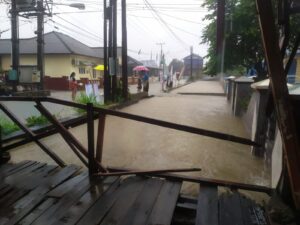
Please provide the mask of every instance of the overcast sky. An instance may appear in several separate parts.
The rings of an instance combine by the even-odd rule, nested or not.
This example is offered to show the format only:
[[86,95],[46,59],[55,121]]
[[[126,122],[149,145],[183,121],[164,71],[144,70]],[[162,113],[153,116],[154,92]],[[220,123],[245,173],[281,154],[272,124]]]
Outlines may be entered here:
[[[127,0],[128,53],[130,55],[138,60],[147,59],[152,59],[156,60],[160,53],[160,45],[157,43],[165,43],[162,47],[168,62],[173,58],[181,59],[189,54],[191,45],[195,53],[205,57],[207,51],[207,46],[199,44],[201,41],[202,30],[207,23],[203,18],[207,12],[206,9],[201,7],[203,0]],[[80,10],[60,5],[53,6],[54,17],[45,19],[45,32],[56,31],[64,33],[90,46],[103,46],[103,0],[85,0],[80,1],[85,4],[86,10]],[[1,2],[0,9],[0,32],[7,30],[9,31],[1,33],[1,38],[10,38],[10,23],[8,10],[8,6]],[[30,19],[20,18],[20,38],[33,37],[36,29],[36,19]],[[118,45],[121,45],[121,13],[120,0],[118,0],[119,5],[118,8]],[[75,0],[53,0],[57,4],[61,3],[68,4],[81,2]]]

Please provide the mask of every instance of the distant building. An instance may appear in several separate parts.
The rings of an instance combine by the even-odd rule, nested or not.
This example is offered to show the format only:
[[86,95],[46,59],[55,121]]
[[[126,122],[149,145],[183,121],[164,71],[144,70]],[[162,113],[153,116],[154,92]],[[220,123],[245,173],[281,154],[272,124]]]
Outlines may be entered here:
[[183,58],[185,70],[183,75],[186,76],[190,76],[191,74],[191,63],[192,65],[193,75],[201,76],[199,75],[201,74],[203,67],[203,58],[200,56],[196,54],[192,54],[192,55],[187,56]]
[[155,60],[141,60],[140,63],[141,61],[143,65],[149,69],[149,75],[152,76],[159,76],[159,71],[163,70],[161,69],[160,69]]
[[[103,71],[99,71],[92,69],[99,64],[103,64],[103,47],[90,47],[71,37],[62,33],[52,31],[54,32],[45,33],[44,38],[45,43],[44,48],[45,74],[45,87],[49,89],[60,90],[68,89],[68,77],[72,72],[76,72],[76,78],[84,81],[82,82],[87,82],[89,80],[99,80],[103,75]],[[37,62],[36,56],[37,50],[37,44],[36,37],[25,39],[20,39],[20,68],[23,67],[36,66]],[[2,71],[7,71],[11,69],[11,39],[0,39],[0,67]],[[137,65],[142,65],[142,64],[128,55],[128,72],[131,73],[133,67]],[[121,62],[121,48],[118,49],[119,62]],[[122,73],[119,68],[119,73]],[[21,79],[22,74],[20,76]]]

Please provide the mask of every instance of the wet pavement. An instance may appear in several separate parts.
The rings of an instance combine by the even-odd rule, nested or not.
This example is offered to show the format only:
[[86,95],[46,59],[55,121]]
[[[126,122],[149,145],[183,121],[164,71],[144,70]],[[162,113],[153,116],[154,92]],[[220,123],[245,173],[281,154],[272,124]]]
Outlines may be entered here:
[[[200,175],[206,177],[268,186],[270,173],[264,166],[263,159],[252,156],[248,146],[196,135],[124,119],[108,116],[106,122],[103,161],[105,165],[130,168],[147,169],[187,168],[196,167],[202,168],[201,172],[188,173],[192,175]],[[222,91],[221,85],[214,81],[199,81],[174,90],[169,93],[164,93],[159,90],[159,83],[155,84],[158,91],[155,97],[143,100],[136,104],[125,108],[121,111],[196,127],[217,131],[248,138],[241,119],[231,115],[229,106],[225,96],[179,95],[178,92],[218,92]],[[81,164],[59,135],[54,135],[41,141],[52,149],[68,163]],[[29,144],[11,152],[14,161],[29,159],[55,163],[34,144]],[[71,129],[71,132],[87,147],[86,126],[85,125]],[[196,187],[188,184],[183,191],[187,193],[195,193]]]

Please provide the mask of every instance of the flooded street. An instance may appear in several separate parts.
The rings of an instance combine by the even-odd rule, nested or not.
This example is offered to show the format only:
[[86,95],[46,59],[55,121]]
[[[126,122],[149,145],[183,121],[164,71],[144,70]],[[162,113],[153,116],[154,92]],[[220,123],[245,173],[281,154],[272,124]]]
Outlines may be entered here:
[[[200,167],[202,171],[187,174],[225,180],[269,186],[269,176],[270,172],[265,169],[263,159],[252,156],[249,146],[214,139],[192,134],[119,118],[108,116],[106,122],[103,161],[105,165],[129,168],[150,169],[185,168]],[[210,81],[199,81],[175,90],[169,93],[161,93],[154,97],[141,101],[137,104],[127,107],[121,111],[153,118],[220,132],[248,138],[241,119],[231,115],[230,109],[225,96],[193,95],[180,95],[179,92],[191,92],[195,93],[206,92],[222,93],[222,88],[218,82]],[[68,163],[80,164],[80,162],[58,134],[41,141],[61,156]],[[34,144],[30,144],[12,151],[13,160],[18,161],[28,159],[55,163]],[[87,147],[86,126],[80,126],[71,130],[74,135]],[[195,191],[195,186],[186,186],[184,191],[190,193]]]

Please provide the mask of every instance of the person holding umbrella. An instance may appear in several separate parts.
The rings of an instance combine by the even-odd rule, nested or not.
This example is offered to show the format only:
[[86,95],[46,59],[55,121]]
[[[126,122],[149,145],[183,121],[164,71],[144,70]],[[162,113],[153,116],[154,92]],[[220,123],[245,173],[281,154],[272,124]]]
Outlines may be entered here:
[[[145,74],[150,70],[147,67],[143,66],[137,66],[133,68],[133,71],[142,72],[143,77],[142,78],[140,73],[138,76],[138,86],[137,88],[139,93],[141,91],[142,87],[142,85],[144,85],[143,91],[147,91],[148,93],[149,85],[149,78],[148,74]],[[145,87],[146,84],[147,87]],[[143,80],[143,84],[142,83]]]

